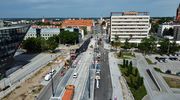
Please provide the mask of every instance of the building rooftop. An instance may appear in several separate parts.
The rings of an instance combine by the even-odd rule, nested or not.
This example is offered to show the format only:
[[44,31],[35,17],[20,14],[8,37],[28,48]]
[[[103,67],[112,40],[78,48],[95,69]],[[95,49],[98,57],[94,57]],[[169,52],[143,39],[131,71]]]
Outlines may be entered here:
[[82,20],[64,20],[62,24],[62,27],[73,26],[93,26],[93,21],[91,20],[86,20],[80,19]]
[[148,15],[149,15],[149,12],[140,12],[130,11],[128,12],[111,12],[111,16],[115,15],[126,16],[130,15],[130,16],[134,15],[135,16]]
[[0,27],[0,30],[10,29],[17,28],[21,28],[26,26],[30,26],[28,25],[11,25],[13,26],[5,27]]

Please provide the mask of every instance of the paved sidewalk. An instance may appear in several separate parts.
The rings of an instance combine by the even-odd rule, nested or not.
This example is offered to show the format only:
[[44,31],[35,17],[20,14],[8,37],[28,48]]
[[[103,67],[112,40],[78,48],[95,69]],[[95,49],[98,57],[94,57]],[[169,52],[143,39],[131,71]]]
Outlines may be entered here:
[[118,64],[122,64],[122,60],[121,62],[120,60],[115,58],[113,53],[115,52],[110,52],[109,55],[109,63],[111,75],[113,90],[113,95],[112,99],[115,99],[116,100],[115,98],[117,98],[117,100],[129,100],[134,100],[134,98],[130,90],[129,89],[129,88],[125,79],[122,75],[119,69],[119,68]]
[[[114,57],[113,53],[109,53],[109,63],[110,71],[112,82],[113,92],[112,99],[115,100],[113,99],[118,100],[123,100],[122,88],[120,83],[120,79],[119,81],[121,74],[118,67],[117,61]],[[116,98],[118,99],[115,99]]]

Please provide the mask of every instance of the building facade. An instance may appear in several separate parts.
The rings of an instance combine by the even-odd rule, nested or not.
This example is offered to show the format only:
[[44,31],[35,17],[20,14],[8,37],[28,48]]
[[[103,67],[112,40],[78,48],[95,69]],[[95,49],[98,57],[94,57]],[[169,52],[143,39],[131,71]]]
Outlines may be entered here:
[[180,3],[177,9],[176,16],[176,21],[179,22],[180,22]]
[[9,69],[9,65],[11,65],[13,61],[13,57],[20,44],[22,41],[30,26],[31,25],[19,25],[21,26],[16,26],[4,27],[0,28],[0,75],[5,75],[5,71]]
[[110,35],[110,41],[114,41],[116,36],[118,36],[121,42],[125,42],[127,40],[131,43],[140,43],[143,38],[148,37],[148,34],[151,27],[150,22],[150,17],[148,13],[146,12],[112,12],[110,18],[111,16]]
[[2,20],[0,20],[0,28],[4,26],[4,24]]
[[33,38],[36,38],[38,36],[42,37],[47,40],[48,38],[54,36],[54,35],[58,35],[60,33],[60,29],[55,27],[42,27],[44,28],[40,27],[31,27],[27,33],[24,39],[25,40],[29,38],[35,37]]
[[180,41],[180,26],[175,26],[174,29],[174,40],[179,41]]

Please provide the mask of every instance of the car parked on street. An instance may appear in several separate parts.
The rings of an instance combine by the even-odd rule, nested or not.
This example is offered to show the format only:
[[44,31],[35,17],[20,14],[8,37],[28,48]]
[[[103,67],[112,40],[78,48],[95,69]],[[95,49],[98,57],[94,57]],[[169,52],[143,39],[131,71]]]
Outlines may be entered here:
[[77,78],[78,77],[78,73],[74,73],[73,76],[73,78]]

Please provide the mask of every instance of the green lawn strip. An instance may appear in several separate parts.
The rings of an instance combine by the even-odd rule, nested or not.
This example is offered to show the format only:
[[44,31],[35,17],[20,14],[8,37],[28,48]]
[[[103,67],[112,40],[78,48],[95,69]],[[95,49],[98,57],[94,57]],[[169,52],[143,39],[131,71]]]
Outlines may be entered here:
[[119,51],[119,53],[116,53],[117,57],[120,59],[132,59],[130,58],[135,57],[135,54],[133,54],[130,52],[121,52],[121,55]]
[[142,99],[147,93],[144,85],[142,85],[139,89],[135,90],[136,89],[130,88],[130,89],[135,99],[136,100],[142,100]]
[[176,79],[167,77],[163,77],[171,89],[172,88],[180,88],[180,79]]
[[[132,86],[130,86],[130,83],[132,80],[135,85],[138,77],[138,74],[136,77],[134,74],[136,68],[134,66],[132,72],[134,73],[127,75],[128,74],[128,70],[127,67],[123,67],[123,65],[119,65],[119,68],[122,74],[125,78],[128,84],[128,86],[129,86],[132,93],[135,99],[136,100],[142,100],[143,97],[147,94],[146,90],[144,86],[144,84],[137,89],[136,89]],[[131,80],[130,78],[131,76]]]
[[154,67],[154,70],[158,72],[163,73],[161,70],[161,69]]
[[148,64],[153,64],[153,63],[149,58],[145,58]]

